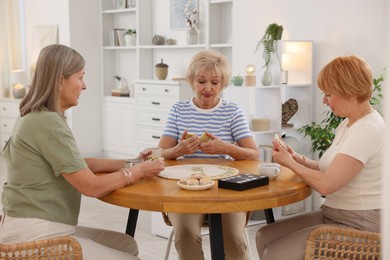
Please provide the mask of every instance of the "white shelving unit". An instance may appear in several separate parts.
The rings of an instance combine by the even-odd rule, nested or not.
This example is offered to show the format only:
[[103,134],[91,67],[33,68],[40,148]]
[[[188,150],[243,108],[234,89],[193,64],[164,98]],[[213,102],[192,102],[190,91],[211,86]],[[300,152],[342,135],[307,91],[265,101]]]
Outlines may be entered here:
[[[123,142],[119,144],[119,140],[126,140],[125,136],[116,137],[111,134],[122,134],[127,135],[129,131],[133,134],[135,139],[144,138],[145,131],[140,137],[140,132],[131,130],[119,132],[113,128],[120,126],[121,115],[128,113],[120,110],[133,108],[136,114],[140,114],[137,101],[125,102],[126,98],[116,97],[111,97],[111,90],[116,87],[118,83],[114,76],[117,75],[127,80],[133,98],[137,94],[135,90],[135,82],[156,80],[155,71],[155,65],[163,60],[169,66],[167,82],[175,78],[181,79],[185,77],[186,70],[192,56],[201,50],[208,49],[215,49],[226,55],[232,64],[232,42],[233,0],[215,1],[199,0],[199,9],[200,19],[198,44],[187,44],[185,40],[186,29],[178,31],[170,28],[169,14],[170,10],[170,0],[136,0],[134,8],[116,9],[114,0],[100,0],[102,50],[102,60],[101,77],[103,84],[102,94],[104,102],[103,112],[104,116],[103,123],[104,133],[103,141],[104,154],[108,156],[120,155],[125,156],[132,156],[138,153],[137,149],[140,149],[153,142],[145,142],[133,149],[132,142],[130,148],[125,148]],[[114,46],[112,32],[115,28],[130,29],[135,29],[137,33],[136,46]],[[176,45],[154,45],[152,40],[154,35],[158,35],[176,40]],[[167,19],[156,20],[155,17],[166,17]],[[134,130],[139,123],[134,122],[133,126]],[[160,131],[161,126],[156,124],[155,127]],[[159,85],[164,86],[163,81]]]
[[[169,65],[168,79],[184,77],[189,61],[196,52],[205,49],[215,49],[227,56],[232,63],[232,21],[232,15],[233,1],[209,1],[199,0],[200,19],[198,44],[187,44],[185,40],[186,30],[177,31],[171,29],[169,21],[155,21],[153,17],[161,17],[161,13],[169,12],[170,0],[137,0],[135,8],[115,9],[115,0],[101,0],[101,16],[102,58],[102,68],[103,96],[111,96],[111,89],[115,87],[117,82],[113,77],[117,75],[126,78],[130,85],[136,80],[145,80],[156,79],[154,66],[164,58],[164,63]],[[114,28],[131,29],[137,29],[137,38],[135,46],[113,46],[112,33]],[[153,45],[152,40],[154,35],[158,35],[176,40],[177,44],[173,45]]]
[[[313,45],[312,41],[281,41],[281,59],[282,63],[288,71],[288,84],[274,84],[270,86],[241,87],[229,86],[223,93],[224,99],[237,103],[243,110],[249,122],[254,118],[266,118],[270,119],[270,131],[252,131],[256,142],[261,147],[272,145],[272,141],[275,133],[281,134],[285,137],[285,141],[290,145],[298,152],[303,153],[308,150],[309,144],[305,143],[303,136],[296,132],[298,128],[312,121],[313,94],[312,59]],[[275,219],[281,219],[302,212],[311,211],[311,196],[304,201],[282,207],[273,209],[274,213]],[[289,121],[294,127],[282,127],[282,104],[291,98],[296,99],[298,103],[298,111]]]

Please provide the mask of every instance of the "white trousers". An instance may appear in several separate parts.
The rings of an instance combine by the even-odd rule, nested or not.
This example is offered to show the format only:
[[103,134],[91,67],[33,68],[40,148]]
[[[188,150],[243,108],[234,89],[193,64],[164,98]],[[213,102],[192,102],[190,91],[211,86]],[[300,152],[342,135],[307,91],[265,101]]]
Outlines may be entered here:
[[82,248],[83,255],[83,259],[103,260],[139,259],[135,256],[138,255],[138,248],[134,239],[130,236],[126,234],[113,231],[86,227],[74,226],[64,224],[35,218],[15,218],[7,216],[3,216],[0,225],[0,243],[5,244],[11,244],[43,239],[60,236],[73,236],[78,240]]

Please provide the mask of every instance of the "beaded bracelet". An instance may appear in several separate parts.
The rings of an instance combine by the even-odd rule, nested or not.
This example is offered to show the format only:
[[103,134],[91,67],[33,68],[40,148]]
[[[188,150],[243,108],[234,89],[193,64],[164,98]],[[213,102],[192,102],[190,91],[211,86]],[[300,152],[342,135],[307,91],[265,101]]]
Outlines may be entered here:
[[126,179],[127,183],[127,185],[132,184],[133,184],[133,175],[131,171],[130,172],[128,168],[123,168],[121,169]]

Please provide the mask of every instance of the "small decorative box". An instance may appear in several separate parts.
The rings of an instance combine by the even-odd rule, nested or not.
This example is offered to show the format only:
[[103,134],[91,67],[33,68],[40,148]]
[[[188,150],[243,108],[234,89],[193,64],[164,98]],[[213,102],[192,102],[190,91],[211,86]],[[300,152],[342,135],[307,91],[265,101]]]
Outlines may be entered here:
[[269,183],[269,179],[267,176],[263,176],[252,174],[239,174],[241,175],[237,175],[225,178],[218,180],[218,187],[221,188],[235,190],[240,191],[249,189],[261,186],[268,185]]

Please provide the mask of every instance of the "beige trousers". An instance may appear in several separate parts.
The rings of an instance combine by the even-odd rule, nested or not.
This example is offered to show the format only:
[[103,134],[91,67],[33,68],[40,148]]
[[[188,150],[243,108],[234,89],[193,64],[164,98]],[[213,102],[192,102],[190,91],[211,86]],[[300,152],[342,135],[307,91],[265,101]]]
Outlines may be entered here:
[[46,220],[31,218],[15,218],[4,216],[0,224],[0,243],[7,244],[11,244],[60,236],[73,236],[78,240],[81,245],[83,254],[83,259],[99,260],[108,259],[122,260],[129,259],[137,259],[138,249],[136,242],[131,236],[117,232],[107,230],[88,228],[89,227],[72,226],[60,223],[52,222]]
[[261,260],[300,260],[304,259],[306,243],[307,237],[311,230],[322,224],[327,224],[350,227],[374,232],[380,232],[380,210],[372,210],[358,211],[334,209],[322,205],[321,210],[308,213],[282,220],[276,222],[262,227],[258,231],[256,235],[256,243],[258,254]]
[[[201,228],[205,220],[206,215],[202,214],[186,214],[168,213],[169,220],[171,221],[174,231],[175,247],[181,260],[203,260],[204,256],[202,246]],[[225,260],[244,260],[248,259],[248,253],[247,246],[245,242],[245,228],[247,213],[245,212],[239,212],[237,213],[228,213],[222,214],[222,220],[223,236],[225,255]]]

